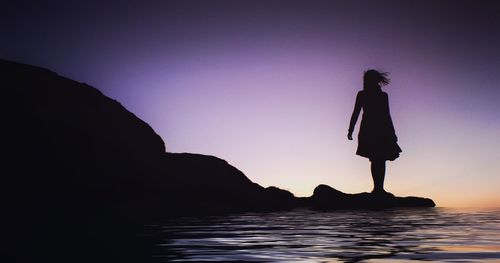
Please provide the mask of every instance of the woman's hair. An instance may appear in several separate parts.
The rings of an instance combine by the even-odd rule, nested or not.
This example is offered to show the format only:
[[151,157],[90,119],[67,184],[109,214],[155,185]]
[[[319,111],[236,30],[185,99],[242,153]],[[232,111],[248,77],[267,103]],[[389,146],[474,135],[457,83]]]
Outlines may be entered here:
[[363,86],[365,90],[375,88],[389,84],[390,80],[388,77],[389,72],[380,72],[376,70],[372,69],[371,69],[364,72],[363,80],[364,80]]

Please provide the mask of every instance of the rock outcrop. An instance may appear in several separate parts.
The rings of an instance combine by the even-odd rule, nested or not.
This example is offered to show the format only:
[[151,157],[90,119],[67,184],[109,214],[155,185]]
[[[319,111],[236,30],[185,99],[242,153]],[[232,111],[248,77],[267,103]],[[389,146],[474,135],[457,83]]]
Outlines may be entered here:
[[330,210],[333,209],[375,209],[401,207],[434,207],[435,203],[431,199],[416,197],[397,197],[389,193],[378,194],[376,193],[369,193],[347,194],[339,191],[327,185],[319,185],[314,190],[313,195],[309,199],[308,206],[313,208]]
[[139,227],[143,218],[150,213],[148,207],[151,196],[151,186],[155,184],[159,165],[163,162],[165,151],[163,140],[148,125],[115,101],[105,96],[95,88],[63,77],[41,68],[0,60],[0,172],[2,180],[0,184],[0,201],[2,206],[1,230],[7,243],[2,244],[2,254],[10,257],[6,262],[56,261],[91,262],[91,257],[99,255],[104,263],[132,260],[131,254],[122,254],[122,249],[140,246],[129,237],[135,235],[135,226]]
[[424,207],[434,206],[433,200],[414,198],[381,198],[367,194],[347,195],[327,186],[318,186],[312,197],[296,198],[290,192],[274,187],[265,188],[251,181],[240,171],[223,160],[212,156],[183,153],[166,153],[163,141],[148,124],[138,118],[114,100],[105,96],[95,88],[60,76],[46,69],[7,61],[0,59],[0,148],[1,172],[0,197],[2,207],[1,230],[6,242],[2,247],[9,262],[51,261],[92,262],[98,256],[100,262],[146,262],[151,258],[142,258],[149,254],[147,241],[135,237],[144,224],[154,219],[179,215],[251,211],[269,211],[305,206],[322,209],[407,206]]

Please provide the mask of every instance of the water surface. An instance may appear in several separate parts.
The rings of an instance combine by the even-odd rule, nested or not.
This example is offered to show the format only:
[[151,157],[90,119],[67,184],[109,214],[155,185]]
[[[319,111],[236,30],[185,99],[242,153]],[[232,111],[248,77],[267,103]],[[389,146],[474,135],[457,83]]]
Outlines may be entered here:
[[192,217],[179,218],[151,228],[159,241],[154,257],[158,262],[171,261],[226,261],[283,262],[400,262],[418,260],[448,262],[500,262],[500,209],[479,210],[463,209],[428,208],[429,209],[401,209],[377,211],[341,211],[323,212],[304,209],[270,213],[248,213],[222,216]]

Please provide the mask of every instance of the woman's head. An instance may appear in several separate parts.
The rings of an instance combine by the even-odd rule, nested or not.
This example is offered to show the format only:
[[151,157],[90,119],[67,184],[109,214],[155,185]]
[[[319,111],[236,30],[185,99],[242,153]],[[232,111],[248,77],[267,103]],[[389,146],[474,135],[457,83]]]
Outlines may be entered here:
[[364,72],[364,76],[363,77],[364,83],[363,85],[365,90],[372,89],[379,89],[380,87],[381,86],[389,84],[390,80],[388,77],[389,72],[380,72],[376,70],[372,69],[371,69]]

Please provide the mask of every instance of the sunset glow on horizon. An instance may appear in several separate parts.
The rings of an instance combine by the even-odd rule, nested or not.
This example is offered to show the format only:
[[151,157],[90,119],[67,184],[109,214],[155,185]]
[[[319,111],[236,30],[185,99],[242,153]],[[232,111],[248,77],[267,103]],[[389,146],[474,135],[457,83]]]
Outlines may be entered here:
[[[440,206],[500,206],[500,48],[500,5],[486,1],[163,1],[155,1],[146,7],[137,2],[97,4],[47,4],[33,10],[28,21],[7,6],[8,22],[0,26],[7,36],[0,44],[0,57],[48,68],[60,74],[94,86],[148,123],[165,141],[167,151],[200,153],[220,157],[241,170],[251,180],[263,186],[276,186],[290,191],[297,196],[310,196],[317,184],[327,184],[346,193],[371,191],[370,162],[365,158],[355,155],[357,140],[348,141],[346,136],[356,94],[362,87],[362,71],[372,68],[390,72],[391,84],[383,88],[388,93],[392,117],[402,150],[401,157],[393,162],[387,162],[386,189],[398,196],[420,196],[432,198]],[[358,132],[359,120],[354,135]]]

